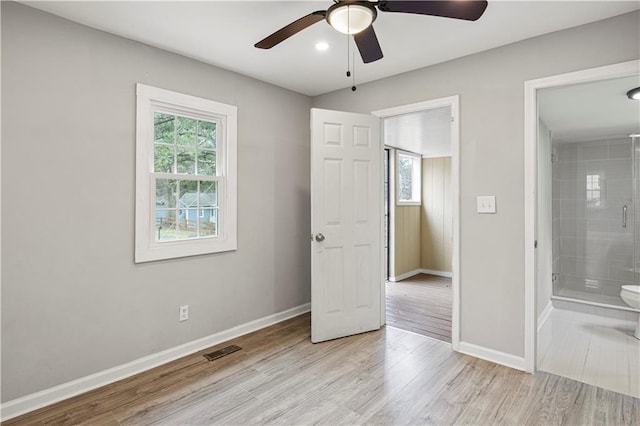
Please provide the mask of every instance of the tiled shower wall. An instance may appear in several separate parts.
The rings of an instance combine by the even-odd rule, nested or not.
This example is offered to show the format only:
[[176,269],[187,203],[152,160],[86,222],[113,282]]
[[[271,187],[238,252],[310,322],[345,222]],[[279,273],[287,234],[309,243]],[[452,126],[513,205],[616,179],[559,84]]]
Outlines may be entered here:
[[[632,153],[631,138],[587,142],[554,144],[553,185],[553,228],[554,272],[558,274],[553,290],[554,295],[574,298],[602,303],[626,306],[619,296],[622,285],[634,284],[634,215],[632,199]],[[625,228],[623,221],[623,206],[627,206],[627,219]]]

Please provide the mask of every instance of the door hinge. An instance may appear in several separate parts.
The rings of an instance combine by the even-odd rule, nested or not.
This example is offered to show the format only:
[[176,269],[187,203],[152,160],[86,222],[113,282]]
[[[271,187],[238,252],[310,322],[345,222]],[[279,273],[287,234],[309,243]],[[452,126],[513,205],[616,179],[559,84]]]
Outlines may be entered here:
[[537,248],[538,244],[538,242],[536,239],[534,242],[534,248]]

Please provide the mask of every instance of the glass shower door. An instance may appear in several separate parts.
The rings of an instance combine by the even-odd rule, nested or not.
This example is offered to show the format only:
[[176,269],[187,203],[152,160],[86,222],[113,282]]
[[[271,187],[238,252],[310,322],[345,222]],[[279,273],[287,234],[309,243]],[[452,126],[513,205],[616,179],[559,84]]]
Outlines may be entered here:
[[637,240],[640,226],[640,213],[633,203],[638,194],[637,176],[640,153],[635,143],[629,137],[584,142],[580,141],[557,144],[558,160],[553,169],[555,210],[554,208],[554,238],[559,239],[559,255],[555,260],[554,271],[559,272],[559,278],[554,284],[553,293],[556,297],[572,299],[594,304],[627,307],[620,296],[621,286],[637,283],[637,255],[640,251]]

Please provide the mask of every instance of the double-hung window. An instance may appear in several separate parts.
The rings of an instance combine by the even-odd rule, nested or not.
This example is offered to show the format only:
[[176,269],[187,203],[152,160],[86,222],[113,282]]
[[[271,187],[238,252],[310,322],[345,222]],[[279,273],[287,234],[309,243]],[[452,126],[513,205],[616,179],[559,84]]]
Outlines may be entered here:
[[137,84],[136,186],[136,221],[135,262],[142,262],[233,250],[237,249],[237,159],[237,107],[149,86]]
[[420,155],[402,151],[397,151],[396,155],[397,159],[396,164],[397,196],[397,205],[421,205],[421,170],[422,160]]

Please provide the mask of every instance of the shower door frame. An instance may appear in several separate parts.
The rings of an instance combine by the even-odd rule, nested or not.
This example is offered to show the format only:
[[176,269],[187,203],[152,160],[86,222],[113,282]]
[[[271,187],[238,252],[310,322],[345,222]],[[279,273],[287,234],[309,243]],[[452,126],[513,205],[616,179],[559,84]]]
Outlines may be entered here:
[[[524,250],[525,260],[525,308],[524,357],[525,371],[532,373],[536,372],[536,349],[538,324],[536,300],[537,290],[536,258],[538,254],[536,248],[538,207],[537,202],[537,177],[538,165],[537,161],[538,139],[538,90],[548,88],[631,76],[640,74],[640,61],[635,60],[626,62],[531,80],[524,82],[524,219],[525,245]],[[540,253],[544,256],[551,256],[551,253]],[[545,279],[551,280],[551,276]]]

